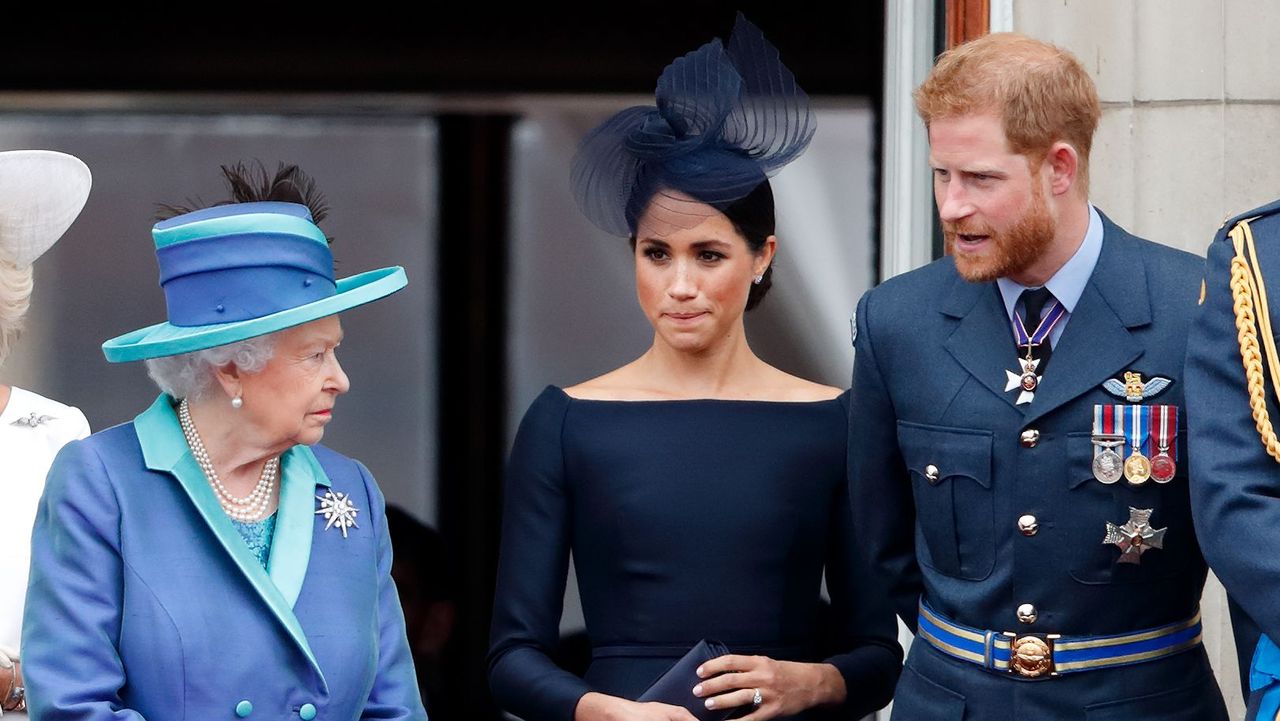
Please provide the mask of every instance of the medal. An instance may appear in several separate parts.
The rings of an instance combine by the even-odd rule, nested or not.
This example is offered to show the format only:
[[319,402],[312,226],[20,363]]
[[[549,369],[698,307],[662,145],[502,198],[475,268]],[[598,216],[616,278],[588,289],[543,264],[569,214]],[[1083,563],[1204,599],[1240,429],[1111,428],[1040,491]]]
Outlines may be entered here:
[[1167,528],[1155,529],[1149,524],[1153,509],[1140,509],[1129,507],[1130,519],[1124,524],[1119,526],[1110,522],[1106,522],[1106,534],[1103,541],[1103,545],[1115,545],[1123,551],[1118,559],[1119,563],[1139,564],[1141,555],[1151,549],[1162,549],[1164,538]]
[[1176,463],[1168,453],[1167,447],[1162,447],[1158,453],[1151,458],[1151,478],[1158,483],[1164,484],[1171,481],[1176,473]]
[[1124,477],[1133,485],[1141,485],[1147,481],[1151,476],[1151,462],[1136,447],[1124,464]]
[[1020,390],[1019,396],[1014,405],[1030,403],[1034,397],[1034,393],[1040,378],[1035,371],[1040,362],[1038,359],[1019,359],[1020,373],[1012,371],[1006,371],[1007,379],[1005,391]]
[[[1036,375],[1034,365],[1027,363],[1024,367],[1024,372],[1020,378],[1020,386],[1024,392],[1034,392],[1039,382],[1039,377]],[[1031,362],[1038,364],[1038,361]]]
[[1095,405],[1092,442],[1094,446],[1094,456],[1092,464],[1093,475],[1099,482],[1110,485],[1119,481],[1124,475],[1124,460],[1121,454],[1115,450],[1125,444],[1125,435],[1116,431],[1121,430],[1118,426],[1123,424],[1123,419],[1117,424],[1116,411],[1121,407],[1110,405]]
[[1146,442],[1149,427],[1150,407],[1144,406],[1127,406],[1123,407],[1126,430],[1131,447],[1130,453],[1124,464],[1124,475],[1131,485],[1143,485],[1151,476],[1151,462],[1141,451]]
[[1169,405],[1160,405],[1153,408],[1155,416],[1153,423],[1153,433],[1157,452],[1151,459],[1151,478],[1157,482],[1162,484],[1170,482],[1176,473],[1176,465],[1175,454],[1170,451],[1176,441],[1177,427],[1177,407]]
[[[1109,485],[1118,482],[1124,474],[1124,461],[1114,448],[1124,444],[1122,439],[1101,448],[1096,452],[1092,466],[1094,476],[1098,481]],[[1095,444],[1102,445],[1097,440]]]
[[1019,391],[1015,406],[1032,402],[1034,394],[1042,377],[1036,373],[1041,360],[1033,357],[1033,349],[1048,342],[1053,329],[1066,314],[1065,308],[1055,299],[1047,308],[1034,332],[1028,333],[1021,317],[1015,311],[1011,322],[1014,338],[1019,349],[1025,349],[1025,356],[1018,359],[1019,371],[1006,371],[1007,376],[1006,391]]

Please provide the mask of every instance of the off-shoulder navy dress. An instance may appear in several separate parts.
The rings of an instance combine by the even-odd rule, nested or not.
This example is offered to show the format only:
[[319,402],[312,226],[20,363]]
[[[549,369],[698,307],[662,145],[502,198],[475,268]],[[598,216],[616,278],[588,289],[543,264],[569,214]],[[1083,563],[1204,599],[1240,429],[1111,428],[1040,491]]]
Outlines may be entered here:
[[[520,427],[508,466],[500,564],[489,662],[491,688],[501,707],[527,721],[570,721],[580,698],[589,690],[634,699],[701,638],[718,639],[736,653],[767,655],[776,659],[831,662],[845,678],[849,698],[842,707],[803,714],[796,719],[857,718],[888,703],[897,679],[901,656],[893,613],[852,548],[846,463],[848,395],[820,402],[717,401],[600,401],[575,399],[550,386],[533,402]],[[593,659],[584,679],[553,663],[570,553],[574,562]],[[824,614],[821,594],[824,570],[832,608]]]

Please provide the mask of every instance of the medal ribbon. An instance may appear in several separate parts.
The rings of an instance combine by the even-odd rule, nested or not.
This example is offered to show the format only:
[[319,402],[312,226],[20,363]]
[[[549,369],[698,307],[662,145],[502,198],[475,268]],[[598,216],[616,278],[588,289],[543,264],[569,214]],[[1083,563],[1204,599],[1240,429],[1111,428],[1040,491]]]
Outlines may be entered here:
[[1093,429],[1093,454],[1095,459],[1107,451],[1107,444],[1099,442],[1100,437],[1116,435],[1116,416],[1115,411],[1117,407],[1109,404],[1095,404],[1094,408]]
[[1066,314],[1066,310],[1056,298],[1049,305],[1047,312],[1043,313],[1041,320],[1034,332],[1029,335],[1024,325],[1022,318],[1016,311],[1013,315],[1012,324],[1014,337],[1018,346],[1028,348],[1040,345],[1046,342],[1053,329]]
[[1129,449],[1126,458],[1134,452],[1141,452],[1146,445],[1150,431],[1151,406],[1119,406],[1124,418]]
[[1119,435],[1117,432],[1118,421],[1116,411],[1122,407],[1118,406],[1099,404],[1095,404],[1094,409],[1093,434],[1096,436],[1103,435]]
[[1167,405],[1160,405],[1155,407],[1156,417],[1156,436],[1153,440],[1154,450],[1158,452],[1162,446],[1166,448],[1167,454],[1176,461],[1178,457],[1176,444],[1177,440],[1178,412],[1177,406]]

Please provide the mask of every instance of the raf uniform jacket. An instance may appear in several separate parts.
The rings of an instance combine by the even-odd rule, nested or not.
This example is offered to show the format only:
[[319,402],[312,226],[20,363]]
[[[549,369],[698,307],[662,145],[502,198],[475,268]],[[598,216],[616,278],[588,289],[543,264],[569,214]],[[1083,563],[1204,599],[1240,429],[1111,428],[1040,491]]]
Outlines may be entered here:
[[[964,282],[949,257],[887,281],[864,296],[857,309],[849,452],[851,495],[859,544],[889,585],[897,613],[915,631],[919,601],[950,620],[984,631],[1089,636],[1130,633],[1184,620],[1196,614],[1206,571],[1190,517],[1184,452],[1173,482],[1105,485],[1093,477],[1091,434],[1094,404],[1125,404],[1102,387],[1129,370],[1174,381],[1162,394],[1143,403],[1183,406],[1182,381],[1187,332],[1201,278],[1201,263],[1195,256],[1134,237],[1104,217],[1102,246],[1095,268],[1058,341],[1032,403],[1016,406],[1017,391],[1006,392],[1006,371],[1018,369],[1010,321],[995,283]],[[1220,694],[1201,648],[1146,663],[1029,681],[945,656],[919,638],[913,646],[895,698],[894,719],[1026,718],[1045,719],[1225,719]],[[1121,549],[1103,543],[1107,523],[1125,524],[1132,508],[1152,509],[1151,525],[1167,529],[1163,548],[1147,550],[1138,565],[1117,563]],[[1034,622],[1019,621],[1018,608],[1034,606]],[[1034,532],[1024,533],[1019,526],[1023,516],[1034,516]]]
[[[419,697],[399,603],[390,577],[391,555],[382,495],[362,465],[323,447],[296,446],[282,455],[280,502],[268,569],[264,568],[226,517],[185,441],[169,397],[163,396],[134,421],[68,444],[55,459],[34,527],[32,568],[23,638],[23,665],[32,719],[205,721],[237,718],[285,720],[427,719]],[[359,511],[346,536],[316,511],[318,497],[330,492],[345,494]]]
[[[1268,454],[1254,422],[1239,342],[1230,271],[1236,250],[1228,234],[1239,220],[1249,219],[1256,245],[1257,268],[1262,277],[1274,324],[1280,321],[1280,208],[1280,201],[1251,211],[1225,223],[1208,252],[1204,301],[1192,330],[1187,355],[1187,399],[1190,411],[1191,491],[1195,519],[1207,559],[1233,600],[1233,623],[1242,672],[1252,671],[1245,690],[1261,690],[1275,686],[1280,678],[1280,603],[1280,514],[1280,464]],[[1271,372],[1264,350],[1259,367],[1265,379],[1265,406],[1273,427],[1280,424]],[[1269,720],[1280,703],[1272,689]],[[1251,700],[1251,717],[1263,699],[1257,693]],[[1259,350],[1265,344],[1261,330],[1256,333]],[[1258,629],[1267,637],[1258,645]],[[1255,316],[1261,299],[1254,297]],[[1252,268],[1255,259],[1245,253]]]

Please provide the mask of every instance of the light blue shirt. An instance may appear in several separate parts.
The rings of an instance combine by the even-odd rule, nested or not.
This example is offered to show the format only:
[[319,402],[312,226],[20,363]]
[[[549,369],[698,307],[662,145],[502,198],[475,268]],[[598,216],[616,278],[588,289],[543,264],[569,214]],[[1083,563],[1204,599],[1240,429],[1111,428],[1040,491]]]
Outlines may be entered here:
[[[1094,270],[1102,248],[1103,232],[1101,217],[1095,207],[1089,205],[1089,225],[1081,245],[1073,255],[1044,285],[1064,308],[1066,312],[1050,334],[1051,348],[1056,346]],[[1021,292],[1030,288],[1002,276],[996,281],[1010,321],[1012,323]]]

